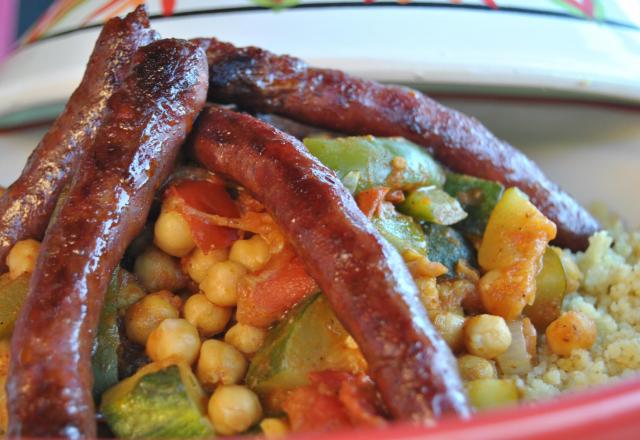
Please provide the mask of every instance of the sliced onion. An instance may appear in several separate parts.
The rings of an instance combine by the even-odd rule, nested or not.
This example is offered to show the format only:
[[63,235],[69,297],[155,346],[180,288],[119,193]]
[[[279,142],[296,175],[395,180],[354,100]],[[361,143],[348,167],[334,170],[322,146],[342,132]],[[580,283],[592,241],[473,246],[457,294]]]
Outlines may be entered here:
[[[531,335],[529,331],[525,333],[525,329],[522,320],[507,321],[512,338],[512,342],[507,351],[496,358],[497,364],[503,374],[514,374],[518,375],[528,373],[533,368],[534,358],[530,352],[531,342]],[[526,330],[531,330],[528,327]]]

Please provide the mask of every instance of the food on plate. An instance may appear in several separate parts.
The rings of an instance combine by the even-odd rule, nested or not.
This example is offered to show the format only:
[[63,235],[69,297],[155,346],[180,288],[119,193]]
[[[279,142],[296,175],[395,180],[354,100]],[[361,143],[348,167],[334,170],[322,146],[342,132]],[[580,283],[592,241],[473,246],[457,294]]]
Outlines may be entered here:
[[436,333],[419,301],[418,292],[402,259],[381,236],[358,207],[354,199],[331,170],[307,152],[299,141],[252,117],[218,107],[209,107],[203,111],[191,136],[194,157],[209,169],[239,183],[262,203],[305,264],[305,268],[322,290],[339,319],[355,340],[367,361],[368,369],[392,415],[401,420],[422,420],[446,414],[468,415],[465,396],[456,373],[455,361],[444,342]]
[[7,390],[9,406],[9,434],[23,436],[96,436],[92,386],[91,356],[105,292],[111,275],[122,257],[127,246],[143,227],[156,190],[169,174],[177,153],[205,100],[207,74],[204,56],[197,47],[183,40],[158,40],[138,50],[130,61],[132,66],[122,85],[107,101],[107,114],[92,143],[78,165],[80,172],[74,175],[60,200],[52,218],[30,281],[28,292],[20,317],[16,322],[12,340],[12,353]]
[[144,8],[140,7],[123,19],[116,18],[105,24],[89,60],[82,82],[69,99],[65,108],[33,152],[20,176],[4,193],[0,192],[0,271],[6,269],[5,260],[8,252],[15,243],[26,238],[41,240],[60,194],[70,180],[75,168],[91,144],[104,120],[107,109],[107,101],[124,79],[128,70],[131,57],[137,49],[157,39],[157,33],[150,28]]
[[475,119],[445,107],[417,91],[397,86],[385,85],[352,77],[340,71],[308,67],[303,61],[289,56],[280,56],[255,47],[240,48],[214,39],[198,39],[197,43],[206,48],[210,66],[209,98],[214,101],[232,103],[249,110],[277,114],[312,125],[348,134],[387,136],[401,136],[426,148],[435,158],[454,171],[516,187],[528,194],[532,201],[558,228],[557,244],[575,250],[586,249],[588,237],[599,229],[597,221],[570,196],[549,180],[537,166],[521,152],[497,138]]
[[[47,156],[61,177],[45,199],[58,206],[46,214],[47,233],[0,222],[0,233],[13,237],[0,261],[0,381],[8,387],[0,393],[0,427],[11,435],[64,437],[207,437],[255,433],[272,438],[292,432],[328,431],[361,427],[381,428],[394,421],[433,425],[445,416],[468,418],[474,412],[535,399],[637,373],[640,369],[640,331],[637,270],[640,238],[605,215],[603,232],[592,216],[542,175],[535,165],[474,120],[438,104],[416,91],[355,79],[340,72],[309,68],[299,60],[209,40],[161,40],[148,26],[143,8],[123,20],[114,19],[105,26],[92,60],[111,43],[125,45],[119,61],[122,77],[107,85],[81,83],[94,94],[104,88],[105,106],[86,126],[88,134],[72,164]],[[54,127],[62,137],[77,130],[65,120],[76,105],[93,108],[75,94]],[[7,193],[21,205],[46,203],[16,184]],[[136,30],[124,44],[126,29],[114,37],[110,32],[125,22]],[[50,151],[49,134],[36,150],[46,156]],[[280,114],[246,114],[239,109]]]

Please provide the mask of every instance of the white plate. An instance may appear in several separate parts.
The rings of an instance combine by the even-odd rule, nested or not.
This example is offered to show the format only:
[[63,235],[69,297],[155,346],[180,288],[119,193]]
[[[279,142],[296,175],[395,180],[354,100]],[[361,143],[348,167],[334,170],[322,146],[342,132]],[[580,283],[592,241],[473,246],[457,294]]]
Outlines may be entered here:
[[[370,78],[393,82],[406,82],[449,90],[490,90],[494,93],[578,96],[585,98],[640,102],[640,0],[580,1],[598,4],[603,21],[588,20],[566,6],[576,0],[464,0],[413,1],[404,6],[395,2],[377,1],[367,5],[361,0],[346,2],[319,0],[300,1],[301,7],[278,12],[256,8],[254,2],[247,0],[177,0],[174,16],[163,18],[161,0],[147,1],[154,26],[165,36],[187,38],[213,35],[240,45],[258,45],[277,52],[294,54],[315,65],[339,68]],[[106,0],[74,0],[74,7],[51,25],[43,39],[23,47],[0,67],[0,116],[37,105],[66,98],[78,83],[99,28],[79,28]],[[85,24],[96,26],[109,14],[109,8]],[[110,1],[117,6],[129,0]],[[495,10],[485,5],[498,4]],[[71,3],[60,0],[58,6]]]
[[[640,225],[640,205],[637,201],[640,182],[640,127],[638,121],[640,110],[624,110],[603,106],[522,101],[463,99],[445,99],[444,102],[479,118],[499,136],[520,147],[531,157],[538,162],[547,174],[575,196],[581,202],[587,205],[595,201],[602,201],[619,213],[634,226]],[[0,150],[3,154],[0,163],[0,185],[7,185],[17,176],[32,148],[37,144],[45,129],[41,128],[0,135]]]

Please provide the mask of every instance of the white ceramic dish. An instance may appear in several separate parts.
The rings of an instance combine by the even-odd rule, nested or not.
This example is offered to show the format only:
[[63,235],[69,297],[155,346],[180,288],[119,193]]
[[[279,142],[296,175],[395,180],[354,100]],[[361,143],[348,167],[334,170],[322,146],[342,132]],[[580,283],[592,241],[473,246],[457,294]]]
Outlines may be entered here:
[[[281,53],[291,53],[319,66],[330,66],[379,80],[424,85],[431,89],[458,91],[462,88],[475,92],[577,97],[613,101],[640,102],[640,2],[636,0],[460,0],[413,1],[405,5],[392,1],[365,2],[361,0],[339,2],[323,0],[298,1],[299,7],[277,12],[256,7],[255,3],[264,3],[270,0],[181,0],[170,2],[152,0],[147,2],[154,26],[165,36],[188,38],[213,35],[240,45],[257,45]],[[100,25],[111,14],[131,8],[138,0],[60,0],[34,35],[40,39],[25,45],[0,67],[0,116],[65,99],[79,81]],[[162,16],[168,4],[175,4],[171,17]],[[588,19],[591,14],[600,20]],[[104,5],[112,5],[99,12]]]

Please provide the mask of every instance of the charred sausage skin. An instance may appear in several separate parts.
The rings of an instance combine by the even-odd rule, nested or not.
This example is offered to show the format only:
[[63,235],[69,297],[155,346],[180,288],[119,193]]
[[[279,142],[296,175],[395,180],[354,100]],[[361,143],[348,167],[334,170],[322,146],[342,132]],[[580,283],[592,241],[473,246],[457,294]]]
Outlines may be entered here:
[[433,328],[419,299],[417,289],[401,257],[379,234],[357,206],[354,200],[333,172],[314,158],[298,140],[250,116],[211,106],[200,115],[190,139],[193,154],[204,166],[241,184],[257,198],[271,213],[305,263],[307,270],[323,290],[337,316],[356,340],[367,359],[370,371],[392,415],[397,419],[424,422],[445,414],[467,415],[469,411],[454,359],[448,347]]
[[31,281],[27,300],[16,325],[12,341],[12,355],[8,382],[9,436],[65,438],[92,438],[97,434],[92,393],[91,352],[105,291],[112,272],[122,257],[126,247],[144,225],[155,191],[169,173],[179,149],[206,99],[207,77],[206,58],[201,49],[183,40],[160,40],[142,48],[135,54],[132,68],[123,85],[108,101],[106,118],[72,180],[46,233]]
[[241,48],[212,39],[197,39],[196,43],[206,48],[210,66],[210,99],[217,102],[232,103],[253,111],[274,113],[308,124],[344,133],[384,136],[402,136],[426,148],[440,161],[454,171],[501,182],[507,186],[516,186],[529,195],[533,203],[558,226],[556,244],[576,250],[583,250],[588,245],[588,237],[600,228],[598,222],[568,194],[548,179],[535,163],[514,147],[496,137],[477,120],[440,104],[421,93],[408,88],[381,84],[356,78],[336,70],[311,68],[299,59],[287,56],[279,56],[255,47]]
[[138,48],[157,39],[157,34],[150,28],[145,8],[141,6],[124,18],[113,18],[106,23],[97,41],[81,83],[69,99],[65,108],[30,156],[20,176],[0,198],[0,273],[6,270],[6,256],[15,242],[28,238],[42,239],[60,193],[72,174],[77,162],[92,141],[104,115],[107,100],[120,85],[129,68],[132,56]]

